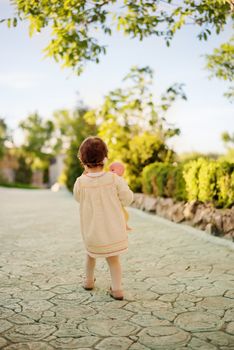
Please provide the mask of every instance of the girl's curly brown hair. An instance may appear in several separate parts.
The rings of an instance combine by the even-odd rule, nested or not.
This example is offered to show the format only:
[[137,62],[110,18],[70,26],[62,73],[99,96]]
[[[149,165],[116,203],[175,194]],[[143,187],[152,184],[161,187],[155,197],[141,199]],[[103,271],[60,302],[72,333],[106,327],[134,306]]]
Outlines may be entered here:
[[108,156],[108,150],[106,145],[104,141],[100,138],[96,136],[90,136],[83,141],[79,148],[78,155],[78,157],[82,165],[86,165],[90,168],[99,167],[97,166],[103,167],[104,165],[104,158]]

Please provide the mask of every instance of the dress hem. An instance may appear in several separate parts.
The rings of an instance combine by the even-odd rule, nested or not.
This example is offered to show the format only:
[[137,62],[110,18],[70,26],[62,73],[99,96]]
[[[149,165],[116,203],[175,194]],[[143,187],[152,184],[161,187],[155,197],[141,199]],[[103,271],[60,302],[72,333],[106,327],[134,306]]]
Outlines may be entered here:
[[86,250],[86,252],[90,257],[97,258],[105,258],[113,256],[117,256],[128,251],[128,247],[123,249],[122,249],[119,251],[112,252],[110,253],[106,253],[100,254],[92,253]]

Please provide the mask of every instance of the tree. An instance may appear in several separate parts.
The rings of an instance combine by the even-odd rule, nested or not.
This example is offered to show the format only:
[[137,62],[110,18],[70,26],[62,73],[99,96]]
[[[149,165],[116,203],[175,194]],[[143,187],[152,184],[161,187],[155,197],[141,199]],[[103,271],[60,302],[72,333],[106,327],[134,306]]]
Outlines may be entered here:
[[85,117],[88,121],[96,120],[98,128],[98,133],[106,142],[109,148],[109,161],[119,160],[125,163],[126,167],[126,176],[133,190],[138,191],[141,189],[141,173],[144,167],[154,161],[170,161],[173,157],[173,153],[166,144],[167,139],[179,134],[179,129],[171,125],[166,122],[166,113],[179,96],[184,100],[186,97],[181,84],[175,84],[167,89],[167,90],[161,97],[159,101],[155,102],[151,89],[153,77],[153,71],[147,66],[142,68],[136,67],[132,67],[129,74],[124,78],[125,86],[112,91],[105,97],[104,102],[100,108],[87,112]]
[[28,161],[27,156],[20,151],[19,150],[18,159],[18,166],[15,173],[15,181],[16,183],[27,184],[31,184],[32,176],[32,169],[30,163],[30,161]]
[[[206,67],[210,70],[211,74],[211,77],[216,77],[220,79],[225,80],[232,82],[233,82],[234,78],[234,36],[232,36],[228,42],[224,43],[218,48],[214,49],[213,54],[207,55],[206,54],[207,61],[207,65]],[[224,95],[230,99],[230,101],[234,101],[234,86],[230,86],[228,91]]]
[[221,138],[224,143],[225,146],[227,150],[226,154],[220,157],[220,160],[226,161],[232,163],[234,163],[234,133],[223,132],[221,135]]
[[200,28],[198,35],[199,40],[206,40],[214,29],[218,34],[227,22],[230,17],[234,17],[232,10],[232,0],[202,0],[198,1],[190,0],[186,0],[178,2],[177,0],[124,0],[120,1],[116,0],[68,0],[64,1],[58,0],[48,1],[28,0],[13,0],[13,4],[16,10],[17,17],[1,20],[7,22],[8,26],[17,26],[17,19],[29,21],[29,28],[30,36],[46,27],[51,28],[52,36],[50,43],[45,49],[45,54],[52,57],[57,61],[61,61],[63,65],[74,68],[77,73],[81,73],[85,65],[86,61],[93,61],[98,63],[101,55],[106,53],[106,47],[99,42],[98,35],[95,38],[95,33],[101,33],[107,35],[111,35],[114,28],[115,28],[134,38],[138,38],[141,40],[151,35],[162,36],[165,40],[167,45],[170,45],[170,41],[178,30],[186,25],[194,25]]
[[226,145],[230,143],[234,145],[234,132],[231,136],[231,134],[227,132],[223,132],[221,136],[221,137],[223,141]]
[[7,125],[4,120],[5,119],[0,118],[0,159],[3,158],[3,157],[5,153],[5,143],[8,139],[9,137]]
[[53,153],[53,149],[51,137],[53,133],[54,129],[54,123],[50,120],[43,120],[43,118],[36,113],[30,115],[24,120],[20,122],[19,126],[23,130],[24,134],[24,140],[23,149],[26,151],[43,160],[47,154]]
[[43,171],[44,177],[44,182],[48,182],[48,170],[51,158],[56,154],[59,148],[58,145],[60,146],[59,141],[54,135],[55,131],[54,123],[50,120],[44,120],[41,116],[36,113],[30,115],[24,120],[19,123],[19,127],[22,129],[24,136],[24,142],[19,151],[20,155],[19,156],[20,165],[19,174],[19,182],[22,177],[24,172],[30,182],[31,176],[31,172],[34,170],[39,170]]
[[88,136],[97,134],[97,129],[95,121],[88,120],[84,117],[87,112],[87,108],[83,106],[79,106],[73,111],[62,110],[58,111],[54,114],[55,122],[60,134],[60,138],[62,141],[63,149],[66,153],[65,160],[65,181],[67,188],[71,191],[73,188],[74,183],[77,177],[81,175],[83,171],[83,169],[77,157],[78,149],[83,140]]

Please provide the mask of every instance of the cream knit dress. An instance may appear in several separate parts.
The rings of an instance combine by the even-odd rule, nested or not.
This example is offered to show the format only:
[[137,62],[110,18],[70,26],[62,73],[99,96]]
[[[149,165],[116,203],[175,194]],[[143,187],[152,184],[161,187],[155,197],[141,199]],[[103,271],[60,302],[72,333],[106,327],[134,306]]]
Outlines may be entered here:
[[127,184],[123,178],[111,172],[101,172],[94,177],[88,174],[79,176],[74,184],[73,193],[75,198],[80,204],[80,216],[81,232],[88,255],[95,258],[100,257],[107,257],[121,254],[128,250],[128,238],[126,230],[126,222],[122,206],[129,206],[133,200],[133,193],[129,188]]

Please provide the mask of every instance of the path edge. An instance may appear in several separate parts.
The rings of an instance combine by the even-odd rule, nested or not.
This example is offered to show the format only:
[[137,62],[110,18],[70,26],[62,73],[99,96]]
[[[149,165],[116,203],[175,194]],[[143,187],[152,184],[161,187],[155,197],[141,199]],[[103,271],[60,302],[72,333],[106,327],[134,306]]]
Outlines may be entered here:
[[166,225],[169,227],[176,227],[174,226],[180,227],[181,230],[205,241],[213,243],[217,245],[224,246],[228,248],[232,251],[234,251],[234,243],[226,239],[210,235],[204,231],[198,229],[185,224],[178,223],[172,222],[171,221],[157,215],[148,213],[136,208],[130,207],[128,208],[129,212],[135,212],[135,213],[143,218],[149,218],[158,222]]

